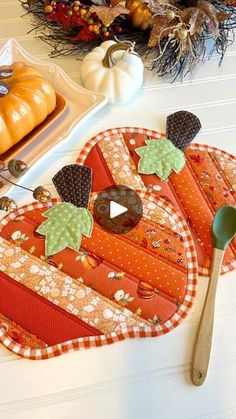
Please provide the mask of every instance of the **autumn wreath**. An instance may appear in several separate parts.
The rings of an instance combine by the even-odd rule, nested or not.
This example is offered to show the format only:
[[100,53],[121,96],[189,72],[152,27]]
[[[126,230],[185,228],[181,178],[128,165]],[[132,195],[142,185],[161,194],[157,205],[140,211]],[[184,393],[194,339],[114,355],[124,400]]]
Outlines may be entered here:
[[120,40],[128,40],[136,43],[136,48],[141,55],[146,58],[150,68],[155,70],[161,76],[171,74],[174,78],[178,76],[182,77],[194,69],[198,62],[215,53],[219,54],[221,63],[228,46],[233,42],[236,25],[236,0],[128,0],[124,1],[118,0],[83,0],[79,1],[59,0],[42,0],[38,1],[32,0],[20,0],[27,13],[31,13],[38,18],[34,23],[34,27],[37,31],[38,36],[52,46],[52,56],[74,53],[82,55],[103,41],[115,36]]

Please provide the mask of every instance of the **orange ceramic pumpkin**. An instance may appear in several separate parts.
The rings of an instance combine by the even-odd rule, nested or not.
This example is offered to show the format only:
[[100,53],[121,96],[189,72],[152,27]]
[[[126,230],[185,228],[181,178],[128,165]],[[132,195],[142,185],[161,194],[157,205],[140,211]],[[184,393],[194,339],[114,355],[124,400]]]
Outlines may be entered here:
[[46,119],[47,116],[55,109],[56,103],[56,95],[54,90],[50,83],[44,79],[38,70],[23,63],[16,62],[9,66],[4,66],[0,67],[0,154],[5,152],[17,143],[37,126]]

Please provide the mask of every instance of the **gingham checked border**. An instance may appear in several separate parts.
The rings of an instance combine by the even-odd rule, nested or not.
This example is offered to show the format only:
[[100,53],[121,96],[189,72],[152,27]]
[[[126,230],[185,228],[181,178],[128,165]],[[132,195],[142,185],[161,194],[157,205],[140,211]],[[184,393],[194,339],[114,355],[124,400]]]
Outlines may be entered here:
[[[189,229],[184,219],[181,214],[177,213],[172,205],[162,198],[157,199],[155,194],[145,191],[138,191],[141,198],[150,200],[152,202],[158,202],[158,205],[164,209],[175,220],[178,225],[179,231],[184,240],[183,243],[185,247],[188,271],[186,293],[182,304],[177,309],[170,319],[156,326],[150,326],[150,328],[136,327],[130,328],[118,333],[113,332],[107,335],[95,336],[74,339],[58,344],[41,349],[31,349],[18,344],[9,336],[3,328],[0,329],[0,342],[7,348],[14,353],[22,357],[34,360],[41,360],[46,359],[79,349],[84,349],[92,347],[97,347],[113,343],[129,338],[157,337],[170,331],[179,325],[182,319],[186,317],[193,303],[193,300],[196,294],[196,289],[198,268],[194,245]],[[51,202],[44,204],[37,202],[23,206],[13,213],[8,214],[0,223],[0,233],[6,224],[28,211],[45,207],[50,207],[60,201],[54,198]],[[96,195],[93,194],[92,199]]]
[[[120,128],[113,128],[106,131],[101,132],[95,136],[90,139],[83,148],[80,153],[77,159],[77,164],[84,164],[88,154],[91,150],[98,142],[107,137],[116,134],[133,133],[137,133],[144,134],[150,136],[154,138],[160,138],[165,136],[165,134],[156,131],[143,128],[133,127],[122,127]],[[222,156],[236,163],[236,157],[226,152],[215,147],[196,143],[190,145],[190,148],[194,150],[201,151],[215,152],[217,155]],[[221,275],[236,269],[236,260],[226,263],[222,267]],[[199,276],[210,276],[210,269],[199,266],[198,271]]]

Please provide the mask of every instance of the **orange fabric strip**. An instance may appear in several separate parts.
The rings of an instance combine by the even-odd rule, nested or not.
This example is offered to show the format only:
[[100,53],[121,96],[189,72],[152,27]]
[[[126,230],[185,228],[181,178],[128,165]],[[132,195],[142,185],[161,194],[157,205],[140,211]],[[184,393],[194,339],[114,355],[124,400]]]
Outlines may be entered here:
[[146,327],[150,331],[150,323],[142,319],[127,309],[119,306],[77,280],[72,278],[41,260],[29,254],[21,248],[11,244],[0,236],[0,270],[16,281],[35,292],[62,309],[76,316],[94,328],[105,334],[115,332],[122,331],[130,327]]
[[147,249],[142,250],[142,249],[126,239],[122,235],[122,239],[117,236],[109,234],[98,226],[94,225],[93,233],[90,239],[83,237],[82,243],[82,247],[87,250],[106,260],[113,265],[137,278],[137,281],[140,280],[144,281],[174,298],[181,300],[185,295],[187,280],[187,272],[182,268],[170,263],[170,261],[166,261],[163,259],[159,259],[159,256],[151,254]]

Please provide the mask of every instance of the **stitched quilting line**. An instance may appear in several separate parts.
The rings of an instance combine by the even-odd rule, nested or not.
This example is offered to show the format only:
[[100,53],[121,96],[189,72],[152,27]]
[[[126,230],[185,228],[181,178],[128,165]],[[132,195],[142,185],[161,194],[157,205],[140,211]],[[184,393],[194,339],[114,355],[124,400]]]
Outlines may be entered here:
[[[214,214],[211,208],[209,208],[208,201],[207,202],[204,196],[204,191],[201,190],[200,186],[195,173],[190,165],[188,161],[188,159],[186,159],[186,163],[188,168],[192,175],[195,179],[196,182],[195,182],[199,191],[202,196],[203,199],[206,204],[206,205],[209,209],[214,216]],[[211,255],[207,248],[206,248],[204,244],[199,236],[198,232],[197,232],[195,227],[191,226],[191,230],[192,228],[196,233],[197,236],[203,245],[204,248],[209,258],[211,258]]]
[[[109,170],[109,167],[107,162],[102,153],[102,151],[100,147],[100,143],[109,139],[110,143],[112,140],[112,136],[113,136],[117,135],[121,141],[122,141],[124,146],[124,150],[125,154],[131,157],[133,164],[131,167],[131,178],[139,177],[139,183],[140,181],[139,189],[147,189],[143,183],[141,176],[137,173],[139,172],[136,173],[136,168],[135,164],[132,159],[132,156],[130,155],[130,151],[127,145],[122,132],[118,134],[105,135],[102,139],[98,140],[100,141],[96,144],[96,146],[99,145],[99,151],[101,154],[103,160],[104,160],[105,167],[106,173],[108,169]],[[110,172],[109,172],[111,177],[112,175],[111,170]],[[185,213],[187,215],[184,210],[183,208],[183,213]],[[115,183],[116,183],[114,179],[115,178],[112,178]],[[135,169],[135,173],[134,171]]]
[[215,154],[214,152],[215,156],[213,159],[212,153],[207,152],[212,162],[219,174],[223,179],[225,183],[228,188],[228,192],[229,191],[231,195],[234,200],[234,205],[236,201],[236,200],[234,195],[231,190],[233,190],[233,189],[232,185],[230,181],[227,177],[225,171],[221,169],[220,164],[218,161],[216,153]]
[[[169,294],[157,285],[155,283],[155,287],[153,284],[152,286],[157,290],[167,295],[171,298],[179,299],[179,297],[174,297],[173,295]],[[175,270],[181,272],[187,276],[188,276],[188,271],[186,270],[185,272],[180,266],[179,269],[175,266],[172,266]],[[123,267],[118,265],[114,262],[112,262],[113,267],[114,265],[115,270],[124,270],[124,268]],[[134,280],[137,284],[141,280],[148,283],[148,281],[143,278],[137,278],[136,280],[136,276],[133,276]],[[131,243],[127,241],[130,246],[140,250],[140,248],[132,242]],[[159,259],[160,262],[161,260],[160,256],[159,258],[154,256],[147,251],[147,253],[155,259]],[[171,263],[169,263],[164,260],[163,262],[167,265],[171,265]],[[110,263],[109,260],[105,259],[106,262]],[[128,275],[131,273],[127,272],[125,273]],[[185,295],[183,295],[182,299],[184,299]]]
[[[61,202],[56,199],[51,199],[53,200],[46,205],[44,204],[35,203],[30,205],[26,205],[21,208],[14,213],[15,214],[10,214],[3,219],[1,223],[0,232],[8,223],[10,219],[10,222],[15,220],[17,217],[26,212],[32,211],[32,209],[37,209],[48,208],[55,204]],[[161,197],[162,201],[162,205],[160,205],[160,208],[164,209],[163,204],[165,204],[164,200]],[[152,200],[155,201],[156,197],[154,194],[151,194]],[[145,198],[146,198],[145,192],[143,192],[142,197]],[[166,212],[170,215],[169,211],[166,210]],[[177,216],[178,221],[180,221],[178,218]],[[165,208],[168,208],[168,204],[167,207]]]
[[101,333],[100,331],[86,323],[84,321],[63,309],[59,306],[58,306],[47,300],[41,295],[29,288],[23,284],[20,283],[11,277],[5,272],[0,271],[0,280],[2,275],[5,279],[9,281],[16,287],[17,287],[29,295],[34,299],[35,299],[39,300],[41,304],[51,307],[51,308],[69,319],[75,323],[80,325],[85,329],[92,333],[97,332]]
[[[169,301],[174,304],[176,300],[176,298],[170,296],[164,292],[164,291],[157,288],[153,287],[156,292],[156,294],[160,297]],[[115,271],[119,272],[120,271],[119,267],[115,266],[115,264],[112,264],[105,260],[99,264],[99,267],[94,267],[93,270],[94,276],[96,276],[96,270],[98,270],[101,265],[107,266],[108,267]],[[137,279],[127,272],[125,272],[125,277],[128,283],[129,282],[135,282],[138,286],[139,280],[137,280]],[[81,275],[85,280],[86,278],[86,272]],[[104,294],[97,289],[97,293],[98,291],[100,295]],[[76,276],[75,278],[72,274],[71,277],[77,281]],[[135,310],[129,309],[134,313],[135,313]],[[80,321],[85,324],[87,324],[82,320]],[[104,296],[105,298],[109,298],[110,299],[109,297]],[[45,261],[47,263],[50,265],[49,262]],[[26,252],[28,251],[24,249]],[[46,299],[45,302],[47,303]],[[142,318],[144,317],[139,316]]]
[[[185,218],[190,218],[187,212],[183,206],[183,205],[176,192],[173,183],[172,185],[170,178],[167,183],[167,184],[170,189],[170,190],[178,203]],[[197,231],[195,227],[193,226],[191,226],[191,230],[192,230],[196,237],[196,240],[201,240]],[[201,241],[202,244],[206,254],[209,258],[211,257],[210,253],[207,248],[205,244]],[[132,158],[131,153],[126,143],[126,141],[123,135],[123,139],[127,147],[130,158]],[[149,138],[150,140],[151,136],[149,135],[147,135]],[[156,135],[155,138],[155,139],[159,139]],[[187,159],[186,160],[187,162]]]
[[[168,231],[170,234],[174,232],[173,231],[174,227],[176,227],[176,233],[180,236],[182,236],[181,231],[180,233],[181,229],[180,230],[179,225],[176,225],[176,221],[174,220],[173,216],[168,213],[163,207],[158,206],[158,211],[159,209],[161,213],[162,211],[162,216],[163,218],[165,213],[166,214],[168,215],[168,222],[167,226],[165,223],[164,227],[168,235]],[[147,217],[145,213],[145,220],[147,220],[147,222],[153,223],[160,226],[163,226],[162,218],[153,218],[153,215],[147,215]],[[143,197],[143,201],[147,201],[145,205],[147,207],[150,202],[148,199],[144,198]],[[157,200],[159,199],[155,194],[155,196]],[[163,199],[167,200],[165,198],[161,198]],[[159,227],[160,229],[162,228],[160,227]],[[171,224],[171,228],[170,226]]]
[[[157,221],[151,220],[147,218],[145,218],[144,222],[145,222],[151,226],[155,226],[156,229],[161,232],[166,231],[166,234],[172,236],[173,236],[173,230],[169,229],[168,226],[164,226],[164,230],[160,227],[159,226],[159,222]],[[33,226],[36,227],[38,226],[38,223],[26,215],[25,216],[25,220],[23,221],[27,222],[26,221]],[[178,231],[175,232],[177,233],[179,238],[182,237],[182,234]],[[167,262],[168,264],[169,260],[166,256],[166,259],[163,255],[163,260]],[[162,211],[169,215],[161,206],[160,209],[160,210],[164,210]],[[87,250],[82,248],[84,247],[82,246],[81,246],[80,251]],[[157,255],[155,254],[157,253],[153,252],[153,256]],[[131,238],[129,239],[132,243],[133,242]],[[172,262],[173,264],[173,266],[175,266],[174,262]],[[184,272],[186,269],[182,268]],[[8,237],[8,240],[10,240],[10,237]]]
[[[10,250],[11,254],[7,256],[2,253],[1,262],[1,270],[14,280],[27,287],[40,295],[39,291],[35,290],[35,283],[39,284],[39,280],[38,273],[29,272],[31,280],[27,280],[26,285],[24,282],[24,278],[20,279],[19,276],[20,265],[15,268],[10,265],[12,260],[16,262],[20,259],[24,261],[19,262],[24,266],[24,269],[29,266],[38,266],[42,267],[44,273],[51,277],[58,287],[59,285],[56,277],[62,281],[62,285],[65,286],[67,280],[71,280],[71,283],[76,283],[78,289],[84,290],[86,299],[87,300],[83,301],[84,297],[76,300],[78,304],[76,307],[81,310],[76,312],[78,313],[71,312],[83,321],[83,317],[79,316],[83,311],[83,304],[92,304],[92,301],[97,301],[92,312],[92,319],[95,315],[101,319],[100,326],[96,325],[96,328],[103,333],[110,327],[114,330],[120,327],[120,322],[126,323],[133,319],[134,326],[142,325],[150,327],[151,323],[133,313],[129,309],[124,308],[93,290],[89,287],[77,281],[55,268],[47,264],[42,260],[30,254],[21,248],[11,244],[6,240],[0,236],[0,243],[5,250]],[[103,319],[103,313],[107,310],[114,311],[116,314],[114,318],[110,316],[111,312],[108,317]],[[56,299],[57,305],[54,298],[49,300],[54,304],[62,308],[59,301],[59,295]],[[90,311],[88,311],[86,319],[89,323]],[[12,273],[14,269],[18,269],[17,275]],[[46,294],[41,296],[47,300]],[[5,272],[2,268],[6,265]],[[30,287],[30,281],[33,281],[32,285]],[[118,318],[121,316],[122,320]],[[14,252],[12,255],[12,249]]]
[[[170,190],[176,199],[182,212],[185,216],[186,218],[190,218],[187,212],[183,206],[183,205],[176,192],[173,183],[172,185],[170,178],[167,183],[168,187],[169,185]],[[197,231],[195,227],[191,227],[192,231],[193,229],[196,236],[196,240],[197,239],[201,240]],[[210,253],[206,247],[204,243],[203,242],[203,246],[207,256],[209,257],[211,256]],[[132,159],[131,153],[127,145],[123,135],[123,141],[124,141],[128,151],[129,157]],[[149,138],[150,140],[150,136],[148,136]],[[160,138],[156,138],[157,140]],[[145,185],[145,189],[147,189],[146,187]],[[186,161],[187,163],[187,158]]]
[[96,151],[100,159],[103,163],[103,165],[102,165],[105,169],[107,176],[110,181],[112,185],[115,185],[115,182],[110,171],[108,167],[105,159],[99,146],[99,144],[98,142],[95,146]]
[[[213,205],[209,199],[207,197],[206,192],[202,189],[199,190],[201,191],[205,201],[209,204],[209,209],[214,212],[212,213],[215,214],[215,209]],[[224,172],[220,173],[219,169],[215,163],[213,158],[210,152],[207,152],[208,157],[209,157],[212,162],[218,173],[223,178],[224,182],[225,180]],[[189,159],[187,159],[187,161],[188,167],[191,172],[195,178],[196,179],[196,183],[200,184],[198,180],[197,175],[192,165],[191,164]],[[231,187],[229,188],[233,188],[231,184],[227,185],[226,181],[225,184],[225,185]],[[235,199],[232,193],[230,192],[233,198],[234,199]],[[198,150],[196,151],[200,151],[202,150]]]
[[[45,359],[56,356],[69,351],[84,348],[94,347],[112,343],[126,338],[159,336],[170,331],[174,328],[179,325],[181,320],[186,317],[186,316],[193,304],[193,299],[196,294],[197,268],[196,259],[193,244],[189,232],[187,235],[189,250],[189,259],[193,264],[191,271],[191,277],[189,276],[189,284],[187,291],[187,295],[183,303],[177,310],[177,312],[172,315],[169,320],[164,322],[160,325],[153,327],[150,332],[139,327],[130,327],[125,331],[107,334],[98,339],[90,338],[75,339],[43,350],[29,350],[14,342],[4,330],[0,329],[0,339],[4,346],[19,355],[28,358],[36,360],[41,359]],[[45,207],[49,207],[58,202],[58,200],[54,199],[46,205],[45,204],[35,203],[31,205],[26,205],[21,208],[13,215],[10,214],[3,219],[0,223],[0,232],[8,222],[24,213],[33,209],[37,209]],[[182,224],[181,217],[180,220]]]
[[[186,272],[188,270],[184,268],[176,264],[169,259],[163,256],[156,253],[150,249],[145,248],[144,252],[147,251],[154,257],[160,258],[162,260],[166,262],[164,263],[170,264],[177,268],[179,266],[179,267],[182,272]],[[127,234],[126,236],[125,234],[124,239],[126,242],[130,242],[132,243],[141,250],[143,248],[138,246]],[[154,226],[160,231],[162,231],[155,222],[149,222],[147,219],[146,224],[150,226]],[[178,236],[181,237],[181,235]],[[184,246],[185,245],[181,246],[184,247]]]
[[[173,303],[173,299],[174,301],[176,299],[172,296],[170,296],[158,287],[154,287],[152,288],[156,289],[158,295],[164,299],[166,299],[171,302]],[[127,272],[126,271],[125,276],[128,282],[133,281],[131,282],[135,282],[138,286],[138,284],[140,280],[138,280],[130,274]],[[106,261],[106,263],[102,262],[104,263],[98,264],[100,265],[104,264],[105,265],[110,265],[114,271],[120,271],[119,266],[116,266],[113,262],[113,264]],[[26,215],[25,218],[24,222],[28,223],[34,227],[37,223]],[[96,277],[96,271],[98,268],[96,267],[94,268],[93,269],[94,274]],[[86,272],[82,274],[81,275],[85,280],[86,278]],[[100,294],[104,294],[98,290],[97,290]],[[152,223],[152,225],[156,226],[155,223]],[[130,309],[131,311],[135,313],[135,309],[134,311]],[[47,263],[50,263],[46,261],[44,261]],[[73,275],[70,276],[74,277]],[[151,224],[150,221],[149,224]],[[168,259],[167,262],[168,264]]]
[[[234,190],[230,181],[227,177],[226,173],[221,168],[220,164],[218,160],[218,157],[215,152],[215,158],[213,159],[214,158],[210,155],[213,153],[208,153],[212,161],[221,177],[224,179],[225,183],[228,187],[228,191],[229,191],[234,200],[234,205],[236,205],[236,199],[234,195],[231,191],[231,189]],[[236,241],[235,243],[233,239],[230,244],[230,247],[234,254],[235,256],[236,254]],[[236,161],[235,164],[236,166]],[[226,156],[225,158],[227,158]]]
[[[157,295],[165,300],[169,300],[167,301],[170,302],[174,304],[176,303],[176,298],[169,295],[162,290],[159,289],[154,287],[153,288],[156,292]],[[126,272],[125,274],[125,278],[130,282],[133,282],[137,284],[140,282],[136,280],[135,276],[132,276],[132,274]],[[118,270],[119,269],[110,263],[106,260],[105,260],[100,264],[106,266],[110,269],[110,268],[112,269],[117,268],[117,272]],[[94,270],[98,269],[98,267],[95,267]],[[145,282],[144,280],[143,282]],[[116,272],[116,269],[115,270]]]
[[[122,146],[119,151],[120,151],[122,147],[122,152],[127,155],[128,154],[129,155],[130,153],[125,141],[122,133],[117,134],[109,135],[100,140],[98,144],[98,145],[106,164],[106,169],[109,170],[116,184],[119,183],[116,181],[120,178],[117,175],[117,170],[115,170],[115,178],[114,178],[112,173],[113,165],[113,161],[110,161],[110,160],[112,156],[110,155],[109,155],[110,159],[106,159],[103,154],[107,150],[102,150],[105,149],[107,144],[113,145],[114,143],[112,140],[113,137],[117,138],[122,142]],[[128,179],[133,179],[133,183],[135,184],[134,188],[137,189],[143,189],[144,185],[141,177],[137,171],[136,167],[132,159],[129,161],[129,165],[131,176],[128,176]],[[131,186],[127,184],[126,179],[124,183],[124,184],[128,186]],[[108,150],[109,154],[110,150]]]
[[[188,271],[184,270],[182,267],[178,266],[178,267],[169,261],[164,260],[158,255],[153,256],[153,254],[147,249],[145,249],[145,252],[137,245],[135,243],[131,242],[125,238],[119,239],[118,234],[117,236],[112,234],[112,235],[117,241],[122,242],[124,241],[132,248],[138,249],[140,252],[149,254],[155,261],[157,260],[167,266],[169,265],[176,271],[178,271],[186,276],[185,283],[185,288],[186,286],[188,275]],[[94,251],[92,243],[90,244],[92,245],[85,246],[87,247],[85,248],[94,253]],[[122,270],[124,268],[121,266],[117,265],[117,261],[116,263],[112,262],[117,268]],[[162,287],[160,289],[159,285],[155,284],[155,288],[161,291]],[[143,282],[148,282],[143,278],[139,278],[139,279],[145,281]],[[168,293],[167,293],[170,297],[174,296]],[[98,227],[96,227],[102,231],[103,230]],[[185,295],[183,295],[182,299],[183,299]],[[102,256],[100,257],[104,257],[106,256]],[[178,299],[178,297],[175,298]],[[166,293],[166,289],[165,292]]]
[[[151,226],[155,226],[158,230],[162,232],[163,230],[158,227],[158,223],[153,222],[155,221],[146,220],[145,222],[149,225]],[[37,223],[26,215],[25,214],[25,218],[24,222],[28,222],[30,224],[34,226],[36,225],[37,227]],[[178,268],[179,265],[175,265],[174,262],[169,261],[169,259],[164,257],[163,258],[162,260],[167,264],[171,264],[176,268]],[[111,264],[114,268],[114,270],[116,270],[122,269],[119,266],[114,263],[112,264],[111,262]],[[161,292],[167,296],[169,295],[166,293],[161,289],[157,286],[155,287],[161,294]],[[154,258],[156,255],[156,253],[150,251],[149,255],[150,253]],[[186,272],[186,268],[185,270],[183,267],[179,267],[182,272]],[[182,237],[182,235],[178,233],[178,237]],[[137,247],[138,249],[143,251],[143,249],[140,249],[137,244]],[[172,231],[173,230],[169,230],[169,232],[171,235]],[[132,243],[134,242],[130,239],[128,240]],[[95,269],[97,268],[94,268],[94,274],[96,274]],[[129,275],[128,271],[127,273],[126,271],[126,276]],[[86,250],[85,248],[81,248],[81,250]],[[137,278],[135,282],[140,281]],[[170,298],[174,298],[173,296],[169,296]],[[184,248],[184,244],[182,244],[183,249]],[[168,229],[166,229],[167,230],[168,232]]]
[[[205,192],[200,188],[200,185],[195,172],[188,160],[186,157],[186,163],[189,170],[193,176],[198,189],[202,196],[204,201],[214,216],[214,214],[215,214],[210,207],[211,204],[205,196]],[[168,186],[170,187],[171,191],[175,197],[181,209],[182,213],[186,216],[191,219],[188,214],[187,210],[185,210],[181,201],[178,196],[170,179],[169,178]],[[191,225],[191,230],[193,230],[196,235],[196,236],[201,242],[208,257],[212,257],[209,251],[204,242],[200,239],[198,231],[197,231],[195,226]],[[132,158],[130,151],[127,146],[126,146],[128,150],[130,158]],[[126,145],[126,143],[124,137],[123,138],[123,139]]]
[[[84,162],[94,146],[99,143],[99,141],[106,137],[107,135],[125,133],[135,134],[135,133],[147,135],[157,139],[165,136],[164,134],[156,131],[145,128],[135,127],[122,127],[118,128],[112,128],[106,131],[99,132],[96,136],[93,137],[89,140],[84,148],[79,155],[77,159],[77,163],[84,163]],[[203,150],[207,150],[220,153],[229,160],[231,158],[235,160],[235,156],[231,154],[218,149],[212,146],[211,147],[203,145],[196,143],[192,143],[189,148],[193,150],[199,149],[205,151]],[[235,269],[232,261],[227,264],[224,263],[222,270],[223,274],[229,271]],[[205,268],[200,266],[199,269],[199,274],[204,276],[209,275],[209,268]]]
[[[170,186],[171,192],[172,192],[181,209],[181,211],[185,217],[189,219],[190,218],[187,212],[183,206],[183,205],[177,194],[175,190],[174,185],[173,186],[171,182],[170,179],[168,183]],[[197,231],[195,227],[191,225],[190,231],[193,232],[196,237],[195,241],[196,240],[201,240]],[[202,244],[207,256],[210,257],[210,254],[209,254],[207,249],[204,243],[202,243]]]
[[[214,209],[214,207],[211,203],[207,197],[207,196],[204,190],[200,188],[200,185],[198,181],[197,176],[193,168],[189,162],[190,161],[186,160],[187,162],[188,167],[194,178],[196,179],[196,183],[201,194],[205,202],[212,214],[213,217],[213,219],[216,212]],[[235,252],[234,247],[232,250],[232,242],[230,246],[230,247],[234,254],[235,256]],[[220,174],[216,166],[215,166],[218,173],[219,174]],[[208,154],[209,156],[209,151]]]
[[[173,238],[175,237],[176,242],[177,240],[177,236],[178,236],[179,239],[184,236],[180,232],[177,228],[175,232],[178,235],[176,236],[173,234],[173,230],[170,229],[168,225],[162,224],[163,226],[162,228],[161,225],[160,220],[156,220],[148,218],[148,216],[141,220],[139,224],[143,225],[147,224],[147,225],[146,229],[152,227],[153,227],[158,230],[160,234],[164,234],[168,237],[167,238],[171,236]],[[151,249],[146,249],[149,250],[153,255],[154,256],[159,256],[167,263],[171,262],[174,266],[178,267],[179,265],[172,261],[167,256],[163,255],[159,255]],[[133,237],[128,234],[121,237],[127,238],[131,243],[135,243]],[[162,207],[159,207],[162,212],[169,215]],[[187,269],[183,268],[182,269],[186,271],[186,270]],[[185,257],[186,259],[186,254]]]
[[[167,265],[169,264],[170,266],[170,263],[174,268],[175,270],[184,272],[183,268],[177,265],[176,267],[175,264],[171,264],[172,263],[168,261],[170,260],[165,260],[165,258],[163,258],[163,262]],[[117,268],[121,269],[122,267],[115,265],[114,262],[112,262],[116,268]],[[155,195],[153,194],[152,194],[154,198],[154,203],[155,201],[155,199],[157,199]],[[170,215],[168,211],[165,212],[169,215]],[[186,244],[184,241],[184,246],[185,248]],[[163,209],[163,206],[160,206],[161,209]],[[95,251],[90,249],[88,249],[93,252]],[[132,244],[129,243],[132,247],[133,241]],[[153,256],[152,253],[150,256],[154,257]],[[138,248],[139,252],[140,250],[140,248]],[[144,250],[142,249],[141,249],[142,252]],[[158,288],[159,289],[157,285],[156,288]],[[117,239],[116,235],[115,238]],[[183,235],[181,234],[180,234],[181,236]],[[162,201],[164,201],[163,199]],[[103,255],[102,257],[104,257]]]
[[[77,159],[77,164],[83,164],[94,146],[107,135],[125,133],[135,134],[135,133],[139,134],[143,134],[158,139],[166,136],[164,134],[156,131],[145,128],[135,127],[122,127],[118,128],[112,128],[106,131],[100,132],[90,139],[80,153]],[[192,143],[189,148],[192,150],[196,150],[199,148],[204,151],[205,150],[220,152],[223,156],[229,160],[231,158],[235,160],[235,156],[231,154],[218,149],[212,146],[211,147],[196,143]],[[222,269],[222,275],[234,269],[236,265],[233,261],[226,263],[224,262]],[[209,275],[209,268],[205,268],[200,265],[198,271],[200,276],[205,276]]]

